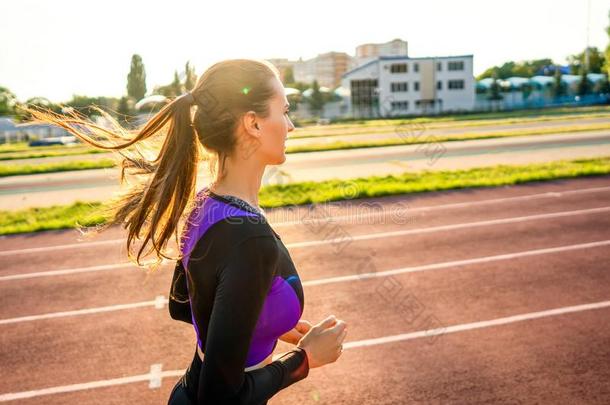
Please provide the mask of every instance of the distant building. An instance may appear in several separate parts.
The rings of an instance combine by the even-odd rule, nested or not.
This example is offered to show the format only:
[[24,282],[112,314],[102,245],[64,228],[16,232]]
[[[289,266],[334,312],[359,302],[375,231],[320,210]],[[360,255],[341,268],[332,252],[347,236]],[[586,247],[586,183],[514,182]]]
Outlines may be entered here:
[[383,43],[370,43],[362,44],[356,47],[356,57],[366,57],[389,56],[408,56],[408,42],[397,38],[391,41]]
[[330,88],[334,88],[340,85],[342,76],[351,67],[351,56],[342,52],[327,52],[329,53],[320,54],[314,58],[307,60],[300,59],[294,63],[294,78],[296,82],[313,83],[316,79],[319,85]]
[[554,94],[556,78],[551,75],[537,75],[530,77],[511,77],[497,80],[497,98],[490,101],[491,90],[494,80],[493,78],[486,78],[476,82],[476,94],[475,109],[482,111],[493,109],[498,110],[506,110],[528,108],[542,108],[551,106],[570,105],[585,105],[604,104],[608,102],[609,96],[604,86],[607,81],[606,75],[598,73],[588,73],[586,76],[590,86],[590,93],[583,95],[579,95],[579,85],[582,79],[580,75],[561,74],[561,81],[563,88],[563,96]]
[[53,137],[60,137],[70,135],[67,131],[62,128],[53,125],[33,123],[19,124],[11,117],[0,117],[0,143],[21,142],[37,138],[42,139]]
[[270,59],[266,59],[267,61],[271,63],[277,68],[280,73],[280,80],[285,83],[286,75],[286,71],[289,69],[294,69],[294,64],[296,63],[285,58],[272,58]]
[[399,115],[470,111],[474,109],[475,101],[475,80],[473,74],[473,55],[461,55],[459,56],[424,57],[411,58],[407,56],[379,56],[345,73],[342,78],[342,87],[350,90],[350,114],[355,117],[385,117]]
[[356,47],[355,56],[353,59],[351,69],[366,63],[380,56],[408,56],[408,42],[397,38],[391,41],[383,43],[368,43],[359,45]]

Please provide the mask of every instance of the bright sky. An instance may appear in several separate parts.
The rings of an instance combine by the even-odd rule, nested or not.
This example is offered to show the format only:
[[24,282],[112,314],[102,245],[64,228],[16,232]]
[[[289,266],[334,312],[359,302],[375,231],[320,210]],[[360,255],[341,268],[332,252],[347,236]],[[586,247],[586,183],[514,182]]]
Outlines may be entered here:
[[[565,57],[584,50],[587,39],[587,0],[517,0],[499,2],[490,0],[401,0],[349,1],[327,0],[286,1],[268,0],[257,2],[240,0],[222,1],[168,0],[164,1],[108,0],[93,2],[61,0],[2,1],[2,22],[0,26],[0,86],[8,87],[22,101],[35,96],[43,96],[57,102],[69,100],[73,94],[119,97],[126,93],[126,77],[129,71],[131,55],[136,52],[142,56],[145,66],[149,94],[154,85],[171,83],[175,69],[183,70],[186,61],[191,60],[199,75],[214,62],[228,58],[310,58],[324,52],[337,51],[354,55],[357,44],[384,42],[397,38],[408,41],[410,57],[474,54],[474,75],[506,61],[549,57],[559,63],[565,63]],[[590,0],[589,45],[604,49],[609,41],[604,29],[609,23],[610,0]]]

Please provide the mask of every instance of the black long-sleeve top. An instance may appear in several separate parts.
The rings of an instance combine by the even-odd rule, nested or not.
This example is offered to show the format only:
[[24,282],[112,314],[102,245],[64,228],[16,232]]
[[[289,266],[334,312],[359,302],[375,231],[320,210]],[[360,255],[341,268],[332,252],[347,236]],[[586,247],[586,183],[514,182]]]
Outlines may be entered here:
[[306,377],[310,371],[305,351],[296,347],[269,364],[255,370],[245,371],[247,367],[258,364],[272,353],[280,336],[294,328],[303,313],[304,299],[302,286],[293,262],[279,235],[270,226],[262,213],[242,200],[225,198],[205,189],[198,196],[197,205],[191,214],[181,245],[184,257],[176,265],[171,289],[169,307],[172,318],[192,323],[197,335],[198,345],[204,356],[196,387],[189,387],[196,392],[197,404],[263,404],[280,390]]

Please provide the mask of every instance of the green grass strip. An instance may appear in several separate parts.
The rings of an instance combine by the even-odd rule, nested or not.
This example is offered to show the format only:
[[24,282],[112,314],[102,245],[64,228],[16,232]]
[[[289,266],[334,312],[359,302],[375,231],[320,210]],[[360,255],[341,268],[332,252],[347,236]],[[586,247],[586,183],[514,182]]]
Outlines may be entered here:
[[71,156],[76,155],[81,155],[105,153],[109,153],[107,150],[95,149],[84,147],[80,147],[78,148],[69,148],[71,149],[44,151],[28,150],[21,152],[8,153],[0,154],[0,161],[16,160],[21,159],[46,158],[51,157]]
[[10,165],[0,165],[0,177],[3,177],[19,175],[28,175],[54,172],[71,171],[108,168],[113,167],[117,164],[113,159],[101,159],[99,160],[84,161],[62,162],[30,165],[26,164]]
[[[267,208],[314,203],[322,203],[357,198],[364,198],[465,188],[504,186],[539,181],[544,181],[610,174],[610,156],[601,158],[569,160],[515,166],[509,165],[502,165],[461,170],[440,171],[407,172],[400,175],[376,176],[346,180],[330,180],[318,182],[305,182],[266,186],[261,188],[259,201],[262,207]],[[78,202],[68,206],[57,206],[46,208],[35,208],[18,211],[0,211],[0,235],[66,228],[72,228],[79,224],[85,226],[100,224],[104,222],[102,202],[88,203]]]
[[102,203],[98,202],[86,203],[80,201],[70,205],[39,208],[32,208],[24,210],[14,211],[0,211],[0,234],[4,235],[47,230],[53,230],[69,228],[73,228],[79,225],[84,226],[92,226],[105,223],[107,219],[101,214],[103,208]]
[[511,185],[530,182],[610,174],[610,156],[604,158],[569,160],[563,160],[547,163],[523,165],[502,165],[461,170],[439,171],[406,172],[400,175],[374,176],[349,180],[331,180],[320,182],[305,182],[282,185],[273,185],[262,188],[259,201],[262,207],[279,207],[294,204],[320,203],[355,198],[363,198],[465,188]]

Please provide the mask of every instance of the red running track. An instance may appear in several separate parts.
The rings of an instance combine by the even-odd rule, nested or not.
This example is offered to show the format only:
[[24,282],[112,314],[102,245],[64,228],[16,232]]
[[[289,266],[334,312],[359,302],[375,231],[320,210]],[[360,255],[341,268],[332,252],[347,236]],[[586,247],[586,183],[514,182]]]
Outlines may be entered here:
[[[332,313],[350,325],[343,354],[336,363],[311,371],[308,378],[276,394],[271,404],[548,403],[610,404],[610,175],[506,187],[473,189],[342,202],[307,212],[306,207],[270,211],[268,216],[290,250],[305,286],[305,318],[315,323]],[[172,263],[150,275],[124,263],[119,230],[113,229],[99,237],[79,243],[74,231],[54,232],[9,237],[0,239],[0,403],[86,404],[166,403],[169,391],[192,357],[195,341],[190,326],[171,320],[163,303],[168,291]],[[278,354],[290,346],[280,341]]]

